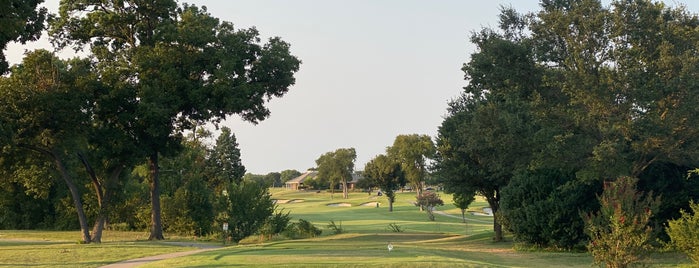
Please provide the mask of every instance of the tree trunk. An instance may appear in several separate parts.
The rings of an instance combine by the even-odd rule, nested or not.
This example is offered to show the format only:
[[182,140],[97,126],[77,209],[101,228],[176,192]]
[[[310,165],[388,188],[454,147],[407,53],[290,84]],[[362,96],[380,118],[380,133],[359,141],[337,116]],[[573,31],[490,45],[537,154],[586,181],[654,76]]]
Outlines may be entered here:
[[81,199],[81,195],[79,190],[73,182],[66,168],[58,156],[53,153],[50,153],[53,159],[72,196],[76,210],[78,215],[79,223],[81,230],[81,238],[84,243],[91,243],[91,239],[88,226],[87,220]]
[[348,199],[348,186],[346,178],[344,178],[342,184],[343,182],[343,197],[344,199]]
[[[494,191],[494,196],[490,196],[486,198],[491,208],[493,214],[495,215],[499,208],[499,200],[500,198],[498,189]],[[500,222],[498,221],[496,216],[494,216],[493,219],[493,229],[495,233],[494,240],[495,242],[499,242],[503,241],[502,226]]]
[[465,223],[466,223],[465,216],[465,209],[461,209],[462,217],[462,222]]
[[91,180],[92,185],[95,192],[98,204],[99,209],[98,214],[93,227],[91,241],[95,243],[101,243],[101,239],[105,218],[106,210],[105,212],[104,196],[102,188],[102,185],[99,181],[93,168],[89,163],[87,159],[82,153],[77,153],[78,157],[81,161],[87,172]]
[[67,186],[73,199],[75,208],[78,215],[79,224],[81,229],[81,238],[83,243],[91,243],[91,239],[87,222],[87,217],[86,217],[81,199],[81,195],[79,190],[72,180],[68,171],[58,155],[56,153],[49,149],[39,147],[19,144],[20,146],[39,153],[46,155],[49,159],[53,160],[60,174]]
[[390,198],[388,199],[389,205],[389,212],[393,212],[393,202],[394,202],[393,198],[388,197]]
[[151,228],[150,233],[149,240],[164,240],[162,228],[161,211],[160,201],[159,180],[158,154],[155,153],[149,157],[150,178],[151,176],[150,185],[150,193],[152,209],[151,210]]

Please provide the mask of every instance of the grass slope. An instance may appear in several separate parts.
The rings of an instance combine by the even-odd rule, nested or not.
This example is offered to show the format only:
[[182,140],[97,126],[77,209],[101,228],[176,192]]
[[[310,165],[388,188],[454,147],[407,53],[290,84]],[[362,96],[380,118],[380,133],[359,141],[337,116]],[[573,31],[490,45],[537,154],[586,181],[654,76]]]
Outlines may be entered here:
[[[245,244],[175,259],[152,263],[143,267],[213,267],[232,266],[255,267],[476,267],[591,267],[592,259],[588,253],[522,252],[514,251],[512,242],[492,243],[492,217],[467,215],[467,223],[462,223],[461,212],[451,204],[450,196],[443,195],[446,205],[438,209],[453,216],[436,215],[436,221],[429,222],[426,214],[412,205],[414,193],[398,193],[393,212],[389,213],[386,198],[364,193],[351,193],[349,199],[343,199],[336,193],[333,200],[328,193],[276,190],[272,196],[279,200],[280,207],[290,211],[293,218],[309,220],[323,230],[323,236],[311,239],[275,241],[257,244],[253,238]],[[690,262],[679,254],[659,254],[649,266],[656,267],[676,267]],[[331,220],[345,228],[343,234],[335,235],[326,227]],[[478,198],[470,207],[469,211],[480,212],[488,203]],[[391,232],[387,225],[394,223],[406,230],[400,233]],[[360,205],[380,201],[380,207]],[[390,241],[395,249],[389,253],[386,246]],[[338,203],[348,203],[352,206],[328,206]]]
[[[435,222],[428,221],[425,212],[421,212],[410,203],[414,200],[414,192],[399,193],[392,213],[388,212],[387,198],[363,193],[351,193],[349,199],[341,199],[341,194],[335,194],[332,200],[329,193],[305,192],[275,189],[272,196],[279,200],[279,206],[291,212],[293,220],[304,219],[310,221],[323,230],[323,235],[312,239],[298,240],[280,240],[258,243],[256,236],[239,245],[168,260],[154,262],[141,267],[226,267],[231,266],[254,267],[501,267],[591,267],[592,259],[587,253],[523,252],[513,250],[512,242],[492,243],[492,217],[467,215],[467,223],[462,223],[460,210],[451,205],[450,195],[442,195],[447,205],[438,208],[451,216],[438,215]],[[161,242],[142,241],[147,238],[147,233],[105,231],[103,244],[80,245],[76,243],[80,232],[18,231],[0,231],[0,267],[96,267],[129,259],[195,249]],[[654,255],[649,267],[690,267],[690,261],[680,254],[663,253]],[[326,227],[331,220],[345,228],[343,234],[335,235]],[[480,212],[488,204],[481,199],[477,199],[471,206],[470,211]],[[390,231],[389,224],[397,224],[405,231],[400,233]],[[380,202],[380,207],[363,205],[371,202]],[[390,241],[395,249],[389,253],[386,246]],[[347,203],[352,206],[327,206],[338,203]],[[167,237],[182,241],[190,238]]]

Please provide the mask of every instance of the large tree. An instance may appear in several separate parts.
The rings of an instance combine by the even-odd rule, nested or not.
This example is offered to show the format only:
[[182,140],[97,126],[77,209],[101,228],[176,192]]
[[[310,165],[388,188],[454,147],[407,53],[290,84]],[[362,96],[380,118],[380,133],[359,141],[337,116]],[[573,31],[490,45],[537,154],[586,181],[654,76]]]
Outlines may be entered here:
[[332,152],[328,152],[320,156],[316,161],[318,168],[318,177],[329,182],[331,190],[331,197],[334,192],[334,188],[338,183],[342,183],[343,194],[343,198],[348,199],[348,186],[347,182],[351,180],[354,167],[354,162],[356,159],[356,152],[354,148],[341,148]]
[[431,138],[427,135],[410,134],[412,135],[398,135],[395,139],[393,145],[387,148],[387,154],[388,156],[398,160],[401,165],[406,178],[411,187],[416,191],[417,196],[420,196],[427,173],[427,159],[432,158],[435,152],[435,146]]
[[[699,132],[695,126],[699,123],[699,115],[695,104],[699,97],[696,87],[698,71],[697,43],[699,19],[682,8],[669,9],[662,4],[649,1],[614,1],[606,8],[598,0],[563,1],[543,0],[539,12],[522,15],[511,9],[504,9],[500,17],[500,30],[484,29],[471,37],[478,50],[464,67],[468,83],[461,97],[451,102],[448,114],[439,130],[436,170],[448,191],[460,191],[475,187],[493,206],[497,206],[502,189],[518,171],[562,170],[572,172],[581,185],[594,185],[603,180],[613,180],[621,176],[644,177],[653,180],[667,180],[661,171],[668,167],[689,170],[699,165]],[[651,187],[667,185],[663,183],[643,183]]]
[[[0,114],[4,125],[12,127],[10,131],[4,132],[3,159],[20,163],[40,159],[51,164],[69,189],[78,218],[83,242],[90,243],[91,239],[82,199],[82,193],[76,176],[78,171],[74,168],[77,163],[74,153],[81,148],[85,148],[87,129],[89,122],[88,106],[91,87],[89,82],[93,77],[89,62],[84,60],[62,61],[48,51],[40,50],[28,54],[20,65],[13,67],[11,76],[7,78],[0,78]],[[33,181],[28,185],[43,184],[47,182]]]
[[8,64],[4,55],[4,51],[8,43],[16,41],[23,44],[29,41],[33,41],[38,39],[45,27],[44,24],[47,14],[47,9],[43,7],[38,8],[38,5],[44,0],[5,0],[0,3],[0,10],[2,10],[2,19],[0,19],[0,75],[4,74],[8,68]]
[[116,1],[62,0],[60,6],[59,17],[51,24],[52,41],[61,47],[72,46],[78,50],[88,45],[96,63],[97,71],[101,76],[118,77],[117,81],[127,84],[132,90],[121,96],[124,102],[133,104],[136,110],[131,121],[131,140],[144,150],[143,155],[149,162],[152,211],[152,222],[150,239],[163,239],[160,211],[159,175],[158,160],[161,154],[168,155],[178,152],[182,131],[191,129],[203,122],[218,122],[233,114],[240,114],[244,119],[255,123],[268,117],[270,112],[264,105],[270,98],[283,96],[295,81],[293,75],[299,69],[300,61],[290,54],[288,44],[275,36],[262,46],[256,28],[236,30],[231,23],[220,21],[209,14],[205,8],[186,4],[179,6],[175,0],[145,1]]
[[404,186],[406,182],[401,166],[396,160],[384,155],[378,155],[367,163],[365,166],[363,175],[371,180],[375,186],[379,187],[387,197],[389,205],[389,212],[393,212],[393,204],[395,200],[395,191]]
[[[530,138],[535,131],[535,127],[527,100],[540,82],[540,77],[529,50],[525,45],[515,43],[489,30],[485,30],[473,35],[472,40],[480,49],[463,68],[469,83],[461,97],[451,102],[448,115],[440,127],[437,140],[437,155],[434,166],[435,172],[448,193],[469,194],[474,191],[485,197],[494,213],[498,211],[502,188],[507,185],[516,171],[527,168],[531,159],[532,143]],[[495,241],[502,241],[502,225],[494,218]]]

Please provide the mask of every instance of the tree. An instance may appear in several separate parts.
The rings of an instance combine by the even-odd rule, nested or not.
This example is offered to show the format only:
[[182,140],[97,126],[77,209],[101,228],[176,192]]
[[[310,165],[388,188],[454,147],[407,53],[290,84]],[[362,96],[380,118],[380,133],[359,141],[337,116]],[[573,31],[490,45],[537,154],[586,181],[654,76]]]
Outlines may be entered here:
[[229,225],[230,234],[231,240],[235,243],[257,232],[273,214],[275,209],[275,205],[266,187],[254,183],[244,181],[238,184],[232,184],[228,190],[229,206],[227,213],[227,217],[225,220]]
[[207,172],[209,186],[213,188],[218,195],[232,183],[240,183],[245,173],[245,168],[242,163],[240,150],[235,136],[228,127],[221,127],[221,133],[217,139],[214,147],[209,153],[207,160]]
[[420,195],[422,190],[425,178],[427,174],[426,161],[434,155],[435,151],[435,146],[430,136],[425,135],[412,134],[410,135],[398,135],[394,141],[393,145],[387,148],[387,155],[398,160],[402,164],[402,169],[409,184],[416,192],[416,196]]
[[85,244],[91,242],[87,219],[83,205],[81,189],[75,177],[76,171],[72,169],[77,159],[71,157],[71,153],[86,145],[85,139],[89,116],[84,110],[89,109],[90,81],[94,77],[91,73],[90,62],[83,60],[62,61],[46,50],[39,50],[28,54],[20,65],[13,67],[11,76],[7,78],[0,78],[0,112],[3,121],[14,130],[4,134],[9,146],[2,153],[6,153],[16,161],[24,161],[38,158],[50,163],[60,176],[70,192],[80,225],[82,240]]
[[596,213],[589,213],[584,215],[586,226],[586,231],[591,240],[588,244],[588,248],[596,263],[604,264],[608,267],[627,267],[642,260],[650,248],[651,228],[648,224],[653,211],[656,211],[660,202],[660,198],[653,198],[651,193],[646,195],[636,190],[636,184],[638,180],[630,177],[620,177],[616,181],[605,183],[604,190],[598,198],[600,205],[600,211]]
[[434,221],[435,219],[433,212],[436,206],[440,206],[444,205],[444,203],[437,193],[430,191],[425,191],[420,196],[416,198],[417,201],[415,205],[417,206],[424,207],[430,221]]
[[144,150],[144,157],[149,161],[152,211],[152,221],[150,239],[163,239],[160,208],[159,175],[158,162],[160,155],[171,155],[180,150],[179,141],[184,130],[189,130],[203,122],[217,123],[233,114],[240,114],[244,119],[255,123],[268,117],[271,112],[263,105],[272,97],[282,97],[295,82],[293,75],[298,69],[300,61],[289,53],[289,45],[276,36],[262,46],[256,29],[236,30],[230,22],[221,22],[209,14],[206,9],[187,4],[180,6],[173,0],[153,2],[127,1],[106,1],[97,3],[87,0],[67,0],[61,2],[59,16],[50,26],[52,41],[60,47],[73,45],[77,50],[88,44],[97,64],[97,72],[102,76],[120,78],[109,81],[121,81],[134,89],[122,96],[124,102],[133,103],[136,112],[132,123],[132,141]]
[[[9,0],[0,2],[0,10],[3,10],[3,18],[0,22],[0,52],[4,52],[6,47],[9,42],[20,42],[23,44],[29,41],[34,41],[38,39],[45,27],[44,24],[47,14],[47,10],[45,7],[37,8],[39,4],[44,0]],[[0,53],[0,75],[4,74],[8,69],[8,65],[4,53]]]
[[328,180],[331,188],[331,198],[334,191],[335,185],[342,182],[343,198],[348,199],[347,181],[351,180],[354,167],[354,162],[356,159],[356,152],[354,148],[341,148],[332,152],[328,152],[320,156],[316,161],[318,168],[318,177]]
[[461,210],[462,218],[462,222],[466,224],[465,213],[465,212],[468,207],[475,199],[475,193],[470,194],[458,193],[454,193],[453,196],[453,204],[458,208]]
[[400,163],[392,159],[385,155],[378,155],[366,164],[364,170],[364,176],[370,179],[373,183],[375,185],[380,188],[387,198],[389,205],[389,212],[393,212],[393,204],[395,200],[395,191],[404,186],[406,182]]
[[[539,72],[531,57],[531,53],[526,44],[518,44],[488,30],[472,35],[472,40],[477,46],[479,50],[462,69],[470,81],[460,97],[450,103],[447,116],[439,129],[437,140],[437,153],[433,167],[439,182],[443,184],[447,193],[469,194],[474,191],[485,197],[494,213],[498,211],[502,188],[507,185],[514,174],[520,170],[527,169],[532,159],[532,152],[536,152],[535,143],[531,139],[538,127],[533,118],[529,98],[541,83]],[[496,241],[502,241],[502,227],[495,216],[493,225]]]
[[302,173],[296,170],[291,169],[289,170],[285,170],[280,172],[280,179],[282,183],[284,183],[301,175],[302,175]]
[[281,174],[278,172],[271,172],[266,175],[265,176],[265,181],[269,182],[269,185],[272,187],[281,187],[282,185],[281,178]]

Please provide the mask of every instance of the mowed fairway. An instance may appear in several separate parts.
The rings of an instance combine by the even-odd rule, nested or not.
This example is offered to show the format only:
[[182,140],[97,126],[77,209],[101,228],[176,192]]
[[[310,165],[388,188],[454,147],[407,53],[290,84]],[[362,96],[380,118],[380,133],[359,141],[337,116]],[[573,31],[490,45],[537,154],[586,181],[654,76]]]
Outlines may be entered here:
[[[437,214],[434,222],[428,221],[425,212],[421,212],[410,203],[414,200],[414,192],[399,193],[393,212],[389,214],[385,197],[370,196],[365,193],[350,193],[350,199],[345,200],[337,192],[332,200],[329,193],[304,192],[287,190],[273,190],[273,197],[279,201],[279,207],[291,212],[292,220],[304,219],[310,221],[323,230],[323,234],[317,238],[298,240],[286,240],[276,239],[260,243],[256,237],[242,241],[241,245],[226,247],[183,257],[149,263],[141,267],[365,267],[591,267],[592,259],[588,253],[565,253],[534,251],[515,251],[509,236],[507,242],[497,243],[492,242],[492,217],[467,215],[467,224],[461,222],[460,211],[451,204],[450,196],[442,195],[446,205],[438,209],[452,216]],[[164,242],[143,241],[148,235],[143,232],[106,232],[102,244],[78,245],[79,232],[15,231],[0,231],[0,267],[96,267],[120,261],[172,252],[194,250],[194,247],[183,247]],[[654,254],[650,267],[691,267],[691,262],[685,256],[675,253]],[[481,212],[487,205],[482,199],[478,199],[468,208],[472,212]],[[334,234],[327,226],[331,220],[345,229],[343,234]],[[404,232],[392,232],[388,224],[397,224]],[[185,241],[190,238],[167,236],[168,240]],[[378,208],[372,203],[367,207],[361,204],[377,201],[381,203]],[[389,241],[394,247],[390,253],[387,248]],[[328,206],[328,204],[347,203],[341,206]],[[220,239],[214,245],[221,245]]]
[[[279,201],[279,206],[291,212],[292,220],[304,219],[310,221],[323,230],[322,236],[313,239],[274,241],[262,243],[246,244],[149,264],[143,267],[217,267],[228,266],[261,267],[279,266],[288,267],[497,267],[591,267],[592,259],[588,253],[522,252],[514,250],[512,242],[492,243],[492,217],[467,215],[467,224],[462,223],[459,210],[453,206],[449,195],[442,195],[446,205],[438,209],[457,217],[450,217],[438,214],[434,222],[427,221],[427,215],[411,204],[415,199],[413,192],[399,193],[392,213],[388,212],[386,198],[364,193],[351,193],[349,199],[342,199],[341,193],[335,193],[333,200],[328,193],[276,190],[272,196]],[[682,256],[674,253],[657,255],[653,261],[652,267],[676,267],[690,262]],[[331,220],[342,225],[345,232],[339,235],[333,234],[327,226]],[[468,210],[480,213],[487,203],[478,198]],[[398,224],[405,232],[392,232],[388,224]],[[361,205],[377,201],[381,203],[379,207]],[[390,241],[394,247],[390,253],[387,246]],[[341,206],[327,206],[339,203],[348,203]]]

